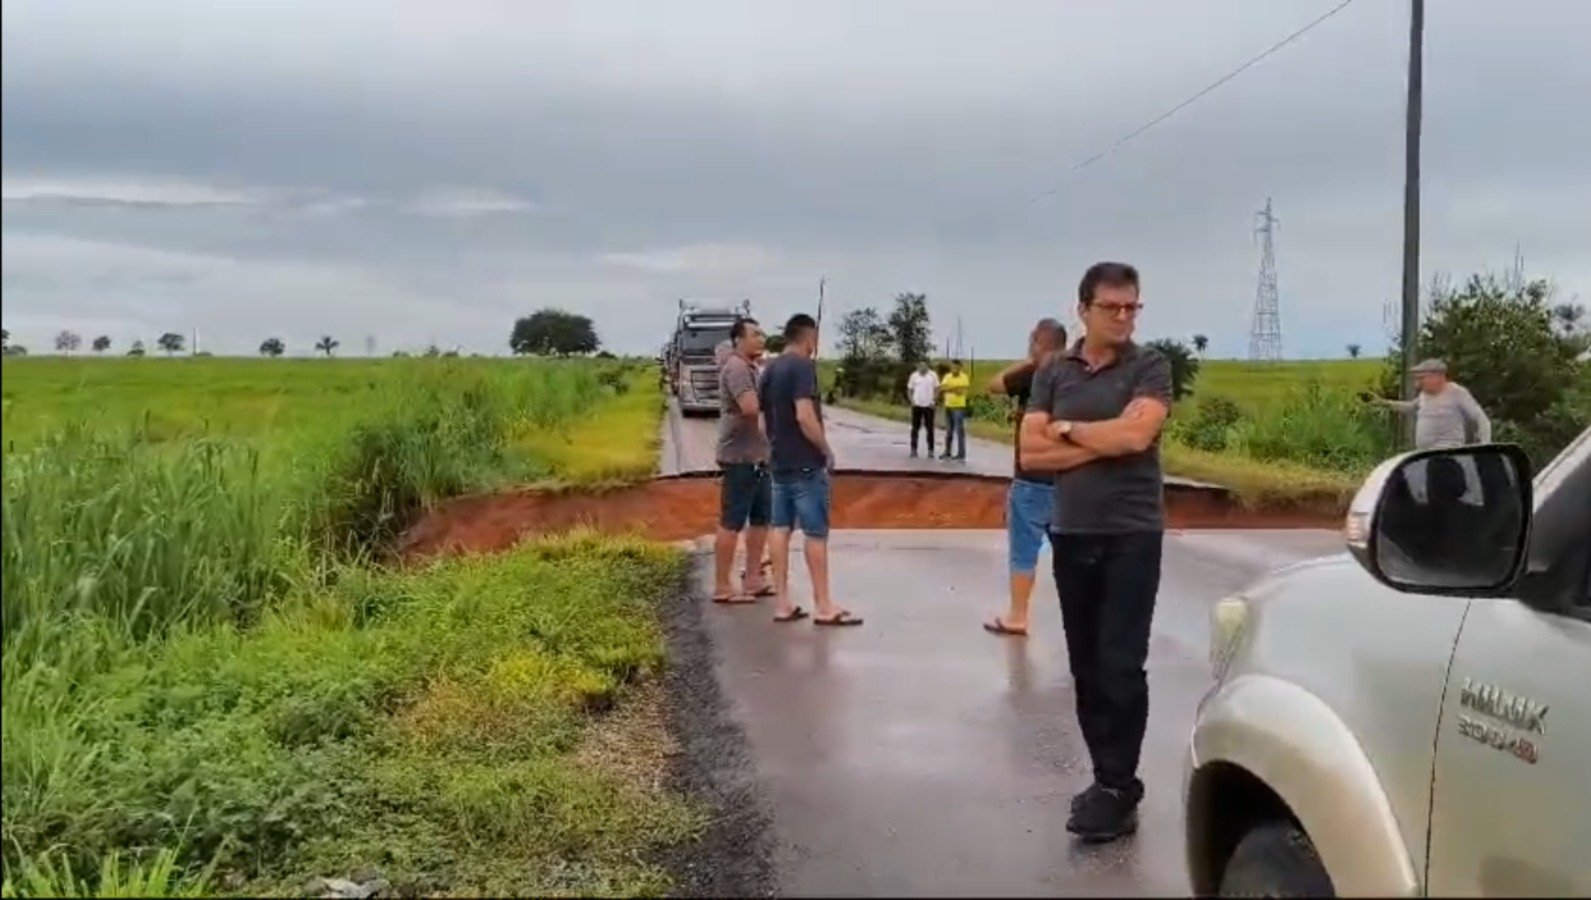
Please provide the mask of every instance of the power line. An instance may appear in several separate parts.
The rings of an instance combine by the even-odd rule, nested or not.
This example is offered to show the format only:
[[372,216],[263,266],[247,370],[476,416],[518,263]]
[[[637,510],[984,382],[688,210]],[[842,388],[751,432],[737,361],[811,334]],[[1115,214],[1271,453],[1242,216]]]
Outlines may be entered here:
[[[1291,43],[1349,6],[1355,0],[1343,0],[1334,7],[1249,60],[1153,120],[1122,137],[1112,145],[1081,161],[1068,170],[1068,174],[1074,173],[1114,153],[1129,142],[1220,87],[1240,74]],[[1035,203],[1058,192],[1061,186],[1057,186],[1034,197],[1031,202]]]

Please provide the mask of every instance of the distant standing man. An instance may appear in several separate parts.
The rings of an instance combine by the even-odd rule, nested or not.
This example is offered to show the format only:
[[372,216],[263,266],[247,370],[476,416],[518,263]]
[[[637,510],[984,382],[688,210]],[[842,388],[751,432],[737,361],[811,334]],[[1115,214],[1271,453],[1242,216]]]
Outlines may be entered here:
[[1016,399],[1018,407],[1017,436],[1013,478],[1009,488],[1006,518],[1009,568],[1009,605],[1006,613],[984,623],[985,630],[998,635],[1024,636],[1028,633],[1030,600],[1035,581],[1037,562],[1051,525],[1055,498],[1055,477],[1052,471],[1030,470],[1024,467],[1020,441],[1022,413],[1028,406],[1036,371],[1055,351],[1064,349],[1067,337],[1064,327],[1054,318],[1044,318],[1035,325],[1030,335],[1027,358],[1014,363],[992,379],[986,389],[990,394],[1011,396]]
[[1415,399],[1406,401],[1369,398],[1374,402],[1387,406],[1403,414],[1413,413],[1415,417],[1415,445],[1418,450],[1451,448],[1471,444],[1491,443],[1492,437],[1492,424],[1487,414],[1465,387],[1449,379],[1446,363],[1439,359],[1426,359],[1411,368],[1419,393]]
[[817,324],[809,314],[793,315],[784,328],[785,351],[765,368],[761,385],[761,403],[769,442],[772,478],[771,544],[775,590],[778,597],[777,622],[793,622],[808,614],[791,600],[789,589],[789,550],[793,528],[799,527],[805,536],[804,552],[812,588],[816,625],[843,626],[862,625],[862,619],[835,605],[830,594],[827,539],[829,530],[830,475],[835,461],[823,428],[815,355],[818,347]]
[[931,371],[926,361],[919,361],[915,371],[909,378],[907,384],[907,395],[911,410],[910,455],[914,458],[918,456],[919,430],[926,430],[928,456],[933,458],[935,451],[935,414],[939,385],[938,377]]
[[1059,595],[1079,724],[1093,764],[1094,783],[1074,798],[1067,829],[1087,841],[1110,841],[1135,831],[1144,788],[1137,775],[1148,713],[1147,659],[1151,624],[1160,578],[1164,521],[1163,480],[1158,441],[1172,401],[1170,362],[1158,352],[1131,340],[1141,307],[1138,272],[1129,264],[1105,262],[1090,267],[1079,282],[1079,312],[1085,336],[1037,372],[1019,441],[1024,467],[1058,471],[1051,529],[1055,583]]
[[[731,351],[719,368],[720,417],[717,461],[722,472],[720,518],[715,544],[715,584],[713,598],[715,603],[749,603],[773,593],[753,561],[761,560],[767,540],[771,506],[771,482],[768,470],[769,446],[763,431],[759,398],[757,360],[763,351],[764,335],[758,323],[751,318],[737,319],[732,328]],[[738,540],[744,531],[747,567],[742,576],[742,592],[737,594],[731,586],[731,576]]]
[[[946,417],[945,451],[942,458],[965,459],[966,449],[965,422],[968,390],[970,386],[969,376],[963,371],[961,360],[952,360],[950,372],[946,374],[940,384],[940,391],[944,401]],[[960,448],[953,453],[955,447]]]

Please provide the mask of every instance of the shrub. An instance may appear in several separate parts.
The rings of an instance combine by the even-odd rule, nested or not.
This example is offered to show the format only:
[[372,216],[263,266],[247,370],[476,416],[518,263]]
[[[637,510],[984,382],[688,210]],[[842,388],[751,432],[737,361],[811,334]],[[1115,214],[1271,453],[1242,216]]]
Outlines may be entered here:
[[[1553,287],[1543,280],[1513,286],[1491,275],[1475,275],[1460,289],[1435,288],[1416,343],[1416,358],[1441,357],[1448,365],[1452,378],[1469,389],[1493,420],[1495,438],[1521,443],[1539,466],[1558,452],[1591,418],[1591,394],[1579,388],[1591,374],[1591,364],[1577,360],[1586,340],[1577,305],[1553,303]],[[1403,377],[1401,350],[1395,346],[1389,354],[1380,382],[1384,396],[1396,396]]]
[[1389,431],[1380,417],[1350,393],[1326,391],[1317,379],[1288,394],[1285,400],[1233,425],[1228,432],[1230,444],[1244,454],[1259,460],[1290,461],[1322,468],[1353,472],[1364,470],[1393,452]]
[[1200,399],[1192,417],[1173,420],[1173,436],[1189,447],[1214,452],[1225,451],[1229,442],[1229,433],[1243,418],[1243,410],[1235,401],[1223,396],[1213,395]]

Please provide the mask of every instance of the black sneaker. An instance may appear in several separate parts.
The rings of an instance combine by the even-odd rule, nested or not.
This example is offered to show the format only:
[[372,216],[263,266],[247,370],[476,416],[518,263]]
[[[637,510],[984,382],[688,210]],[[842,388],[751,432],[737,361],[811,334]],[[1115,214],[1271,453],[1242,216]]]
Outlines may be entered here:
[[1138,826],[1137,808],[1141,798],[1141,792],[1131,790],[1101,786],[1094,794],[1082,801],[1067,823],[1067,830],[1086,842],[1099,843],[1113,841],[1135,832]]

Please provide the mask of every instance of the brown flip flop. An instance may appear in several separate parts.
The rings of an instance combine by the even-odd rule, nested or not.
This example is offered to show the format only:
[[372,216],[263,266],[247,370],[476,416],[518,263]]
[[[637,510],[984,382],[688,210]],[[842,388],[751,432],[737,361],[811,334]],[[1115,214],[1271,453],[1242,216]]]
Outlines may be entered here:
[[805,609],[799,606],[795,606],[789,614],[784,615],[776,614],[773,619],[777,623],[795,622],[805,618],[809,615]]
[[864,620],[848,611],[841,611],[830,618],[814,618],[813,623],[817,626],[830,626],[835,627],[858,626],[862,625]]
[[714,596],[711,602],[721,605],[740,605],[753,604],[757,602],[757,597],[741,595],[731,595],[729,596]]
[[983,628],[991,634],[1009,636],[1027,636],[1028,632],[1025,628],[1020,630],[1009,627],[1004,623],[1002,618],[997,616],[991,621],[984,621]]

